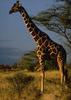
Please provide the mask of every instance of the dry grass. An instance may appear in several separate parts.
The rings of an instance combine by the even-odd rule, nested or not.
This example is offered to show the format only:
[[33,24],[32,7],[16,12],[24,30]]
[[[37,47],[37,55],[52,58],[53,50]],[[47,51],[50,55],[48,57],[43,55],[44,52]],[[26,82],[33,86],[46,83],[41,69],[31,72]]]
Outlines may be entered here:
[[[14,71],[6,72],[0,72],[0,100],[71,100],[71,84],[69,79],[68,86],[70,87],[66,88],[64,86],[63,90],[60,84],[60,76],[58,71],[49,71],[45,73],[45,85],[44,94],[42,95],[40,95],[40,72],[25,72],[22,70],[18,71]],[[69,78],[71,74],[70,75],[71,71],[69,71]]]

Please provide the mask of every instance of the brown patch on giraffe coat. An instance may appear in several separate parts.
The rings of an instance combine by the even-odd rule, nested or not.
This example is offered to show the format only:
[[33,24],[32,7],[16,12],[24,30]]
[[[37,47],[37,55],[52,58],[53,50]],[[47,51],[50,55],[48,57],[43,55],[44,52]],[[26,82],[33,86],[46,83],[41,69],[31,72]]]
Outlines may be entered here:
[[22,16],[25,17],[24,13],[22,13]]
[[29,32],[33,31],[32,30],[31,26],[29,29]]
[[31,36],[33,36],[37,35],[36,34],[33,30],[31,34],[33,35]]
[[40,37],[37,41],[37,42],[40,46],[42,43],[42,37]]
[[28,15],[24,16],[27,18],[25,19],[29,19]]
[[34,38],[36,42],[39,38],[39,33],[34,36]]
[[32,29],[31,35],[33,36],[34,39],[34,35],[35,37],[37,33],[38,34],[35,27],[33,28]]
[[24,15],[24,21],[28,21],[26,17]]
[[28,24],[28,20],[25,20],[25,24]]
[[30,21],[30,26],[33,30],[34,26]]
[[42,36],[44,37],[39,37],[39,39],[37,41],[38,45],[42,45],[43,42],[44,44],[44,42],[46,38],[47,37]]
[[47,47],[48,43],[48,41],[46,39],[44,43],[45,47]]

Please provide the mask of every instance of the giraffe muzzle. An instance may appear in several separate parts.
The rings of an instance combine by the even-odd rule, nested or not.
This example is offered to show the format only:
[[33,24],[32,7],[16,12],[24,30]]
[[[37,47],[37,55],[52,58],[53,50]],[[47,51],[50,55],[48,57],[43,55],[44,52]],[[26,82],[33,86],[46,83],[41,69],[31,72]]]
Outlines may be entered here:
[[9,14],[12,14],[14,12],[11,10],[10,9]]

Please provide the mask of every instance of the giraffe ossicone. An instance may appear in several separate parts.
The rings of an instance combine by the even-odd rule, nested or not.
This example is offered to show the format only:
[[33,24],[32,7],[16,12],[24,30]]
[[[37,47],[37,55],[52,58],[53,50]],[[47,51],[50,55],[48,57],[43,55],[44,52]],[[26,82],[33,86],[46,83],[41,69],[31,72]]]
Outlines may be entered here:
[[[59,44],[58,44],[51,39],[48,35],[49,34],[45,34],[47,33],[41,31],[34,23],[31,19],[30,17],[23,6],[21,5],[20,4],[18,0],[12,7],[9,13],[12,14],[10,13],[14,13],[19,12],[21,15],[25,23],[30,34],[31,34],[37,45],[37,55],[41,69],[43,73],[42,78],[43,81],[44,79],[44,71],[45,63],[44,65],[45,60],[47,60],[49,58],[54,57],[59,67],[60,72],[61,76],[61,84],[63,84],[66,78],[67,77],[65,71],[66,73],[65,69],[66,70],[64,66],[65,66],[66,62],[66,52],[64,48]],[[42,88],[41,89],[42,93],[44,89],[44,83],[45,82],[41,83]]]

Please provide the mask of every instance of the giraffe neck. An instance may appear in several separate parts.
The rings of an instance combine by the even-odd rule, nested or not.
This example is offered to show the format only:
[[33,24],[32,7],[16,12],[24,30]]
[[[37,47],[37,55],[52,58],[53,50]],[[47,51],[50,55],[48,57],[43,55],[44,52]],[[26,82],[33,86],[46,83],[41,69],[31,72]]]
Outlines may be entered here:
[[19,11],[22,16],[25,23],[30,33],[33,37],[36,42],[37,40],[35,37],[39,35],[40,35],[39,38],[41,36],[39,28],[36,26],[29,16],[25,9],[21,6]]

